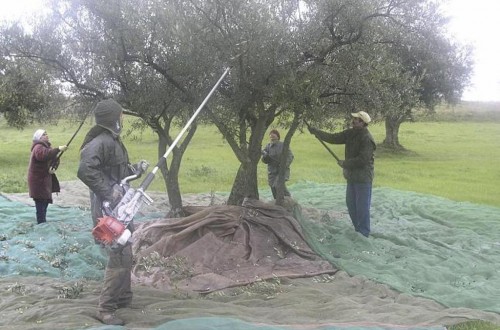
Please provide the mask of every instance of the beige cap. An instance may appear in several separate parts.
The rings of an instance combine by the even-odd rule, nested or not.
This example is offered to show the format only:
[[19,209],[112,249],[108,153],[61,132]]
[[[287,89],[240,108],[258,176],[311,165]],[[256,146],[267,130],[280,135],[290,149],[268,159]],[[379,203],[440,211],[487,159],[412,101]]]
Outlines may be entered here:
[[363,111],[358,111],[360,112],[352,113],[350,114],[354,117],[360,118],[364,123],[368,124],[371,120],[370,116],[365,112]]

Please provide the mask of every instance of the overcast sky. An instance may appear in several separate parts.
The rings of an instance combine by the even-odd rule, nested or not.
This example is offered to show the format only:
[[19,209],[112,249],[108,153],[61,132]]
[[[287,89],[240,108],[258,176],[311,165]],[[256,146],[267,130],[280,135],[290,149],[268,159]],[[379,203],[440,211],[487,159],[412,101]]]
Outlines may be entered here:
[[[500,0],[443,0],[444,7],[451,18],[450,30],[458,40],[473,44],[475,50],[474,54],[475,68],[472,78],[472,86],[466,90],[463,96],[463,100],[500,101],[500,44],[499,40],[500,28]],[[17,18],[35,11],[43,10],[42,0],[0,0],[0,18]]]
[[474,54],[475,68],[472,80],[473,85],[463,94],[463,99],[468,100],[500,101],[500,45],[499,41],[500,27],[500,1],[496,0],[450,0],[445,7],[451,18],[450,29],[457,39],[466,42],[472,43],[475,49]]

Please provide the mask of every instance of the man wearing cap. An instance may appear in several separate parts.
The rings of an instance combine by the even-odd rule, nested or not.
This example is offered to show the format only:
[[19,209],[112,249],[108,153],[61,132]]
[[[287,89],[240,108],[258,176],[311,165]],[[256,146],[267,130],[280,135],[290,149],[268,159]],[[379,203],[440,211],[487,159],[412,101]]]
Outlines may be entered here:
[[57,148],[52,148],[47,132],[43,129],[39,129],[35,131],[32,139],[31,154],[28,169],[28,181],[29,195],[35,202],[37,224],[46,223],[46,216],[48,205],[53,202],[52,197],[52,193],[56,192],[60,192],[60,185],[55,173],[51,173],[49,169],[52,163],[57,159],[57,155],[67,149],[66,144]]
[[[145,170],[144,166],[148,162],[142,161],[134,166],[130,165],[127,151],[120,138],[123,120],[123,109],[113,98],[98,102],[94,110],[96,125],[89,130],[81,147],[81,157],[77,177],[90,188],[92,218],[95,226],[99,218],[103,217],[103,206],[105,202],[109,203],[112,209],[119,203],[123,196],[124,192],[119,184],[123,178]],[[108,261],[105,272],[104,282],[99,301],[97,318],[106,325],[123,325],[124,321],[115,316],[114,312],[118,309],[129,306],[132,300],[131,281],[131,273],[133,260],[131,243],[127,241],[125,245],[107,249],[108,255]],[[128,230],[133,231],[133,222],[128,225]]]
[[371,120],[370,116],[365,111],[360,111],[352,114],[352,127],[339,133],[330,133],[324,132],[312,127],[309,128],[310,133],[314,135],[321,140],[333,144],[345,144],[345,159],[337,162],[343,169],[344,176],[347,181],[346,198],[346,203],[351,220],[356,231],[367,237],[370,235],[370,211],[372,187],[372,183],[374,176],[374,154],[376,147],[375,142],[367,127]]

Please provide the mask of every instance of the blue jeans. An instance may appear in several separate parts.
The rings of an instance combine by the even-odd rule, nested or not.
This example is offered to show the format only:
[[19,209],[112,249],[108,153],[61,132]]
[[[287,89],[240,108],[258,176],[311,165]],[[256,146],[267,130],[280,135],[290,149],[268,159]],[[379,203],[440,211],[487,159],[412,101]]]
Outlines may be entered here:
[[372,183],[348,183],[346,191],[346,203],[351,220],[356,231],[368,237],[370,233],[370,211],[372,187]]

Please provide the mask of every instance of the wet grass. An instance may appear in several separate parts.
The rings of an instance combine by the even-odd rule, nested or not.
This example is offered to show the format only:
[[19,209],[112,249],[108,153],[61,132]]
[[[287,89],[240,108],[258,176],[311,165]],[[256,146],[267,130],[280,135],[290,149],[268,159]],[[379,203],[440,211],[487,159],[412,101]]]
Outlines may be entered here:
[[[470,107],[451,110],[446,109],[431,117],[421,118],[418,122],[404,123],[400,131],[400,142],[407,150],[394,153],[379,147],[376,154],[376,177],[374,185],[435,195],[458,201],[464,201],[500,207],[500,168],[500,110],[491,107],[474,109]],[[199,129],[183,160],[180,177],[181,193],[194,193],[218,191],[229,191],[238,168],[238,163],[231,149],[214,127],[205,125]],[[21,131],[7,126],[4,119],[0,117],[0,191],[10,193],[27,191],[26,172],[29,159],[32,133],[41,125],[33,125]],[[304,180],[328,183],[344,183],[340,169],[322,145],[312,135],[299,133],[293,138],[291,147],[295,156],[290,184]],[[158,158],[157,138],[151,131],[140,134],[135,133],[124,136],[131,160],[147,159],[154,166]],[[57,173],[60,180],[75,180],[79,157],[78,148],[90,126],[86,124],[63,157]],[[57,125],[45,126],[54,145],[66,144],[79,124],[62,121]],[[484,321],[468,321],[447,328],[451,330],[492,330],[500,327]],[[369,127],[377,143],[381,143],[385,133],[383,123],[375,123]],[[260,164],[258,175],[260,188],[267,189],[265,165]],[[165,191],[162,178],[158,176],[149,189],[157,191]],[[330,146],[339,157],[343,158],[343,146]]]
[[[450,121],[438,117],[439,122],[425,120],[402,124],[400,131],[400,142],[407,149],[403,152],[393,153],[379,147],[376,154],[374,187],[386,187],[435,195],[458,201],[464,201],[500,207],[500,168],[500,120],[478,121]],[[213,126],[201,126],[196,134],[183,159],[179,179],[182,193],[230,192],[239,164],[230,147]],[[8,193],[27,191],[26,174],[29,158],[32,134],[39,126],[31,126],[21,131],[7,127],[4,120],[0,118],[0,167],[0,191]],[[296,159],[292,163],[290,185],[303,180],[326,183],[345,183],[340,169],[330,155],[314,137],[307,133],[298,133],[293,137],[291,147]],[[157,137],[148,131],[141,134],[133,133],[123,137],[132,162],[146,158],[154,166],[158,160]],[[90,126],[84,126],[62,158],[62,162],[57,172],[59,180],[76,180],[79,156],[78,148]],[[51,142],[55,145],[66,144],[79,124],[62,121],[57,125],[44,127],[48,131]],[[375,123],[369,127],[377,143],[381,143],[385,135],[384,123]],[[265,164],[259,164],[258,175],[259,187],[267,189]],[[166,191],[159,171],[149,190]],[[331,145],[331,149],[342,159],[344,154],[343,146]]]

